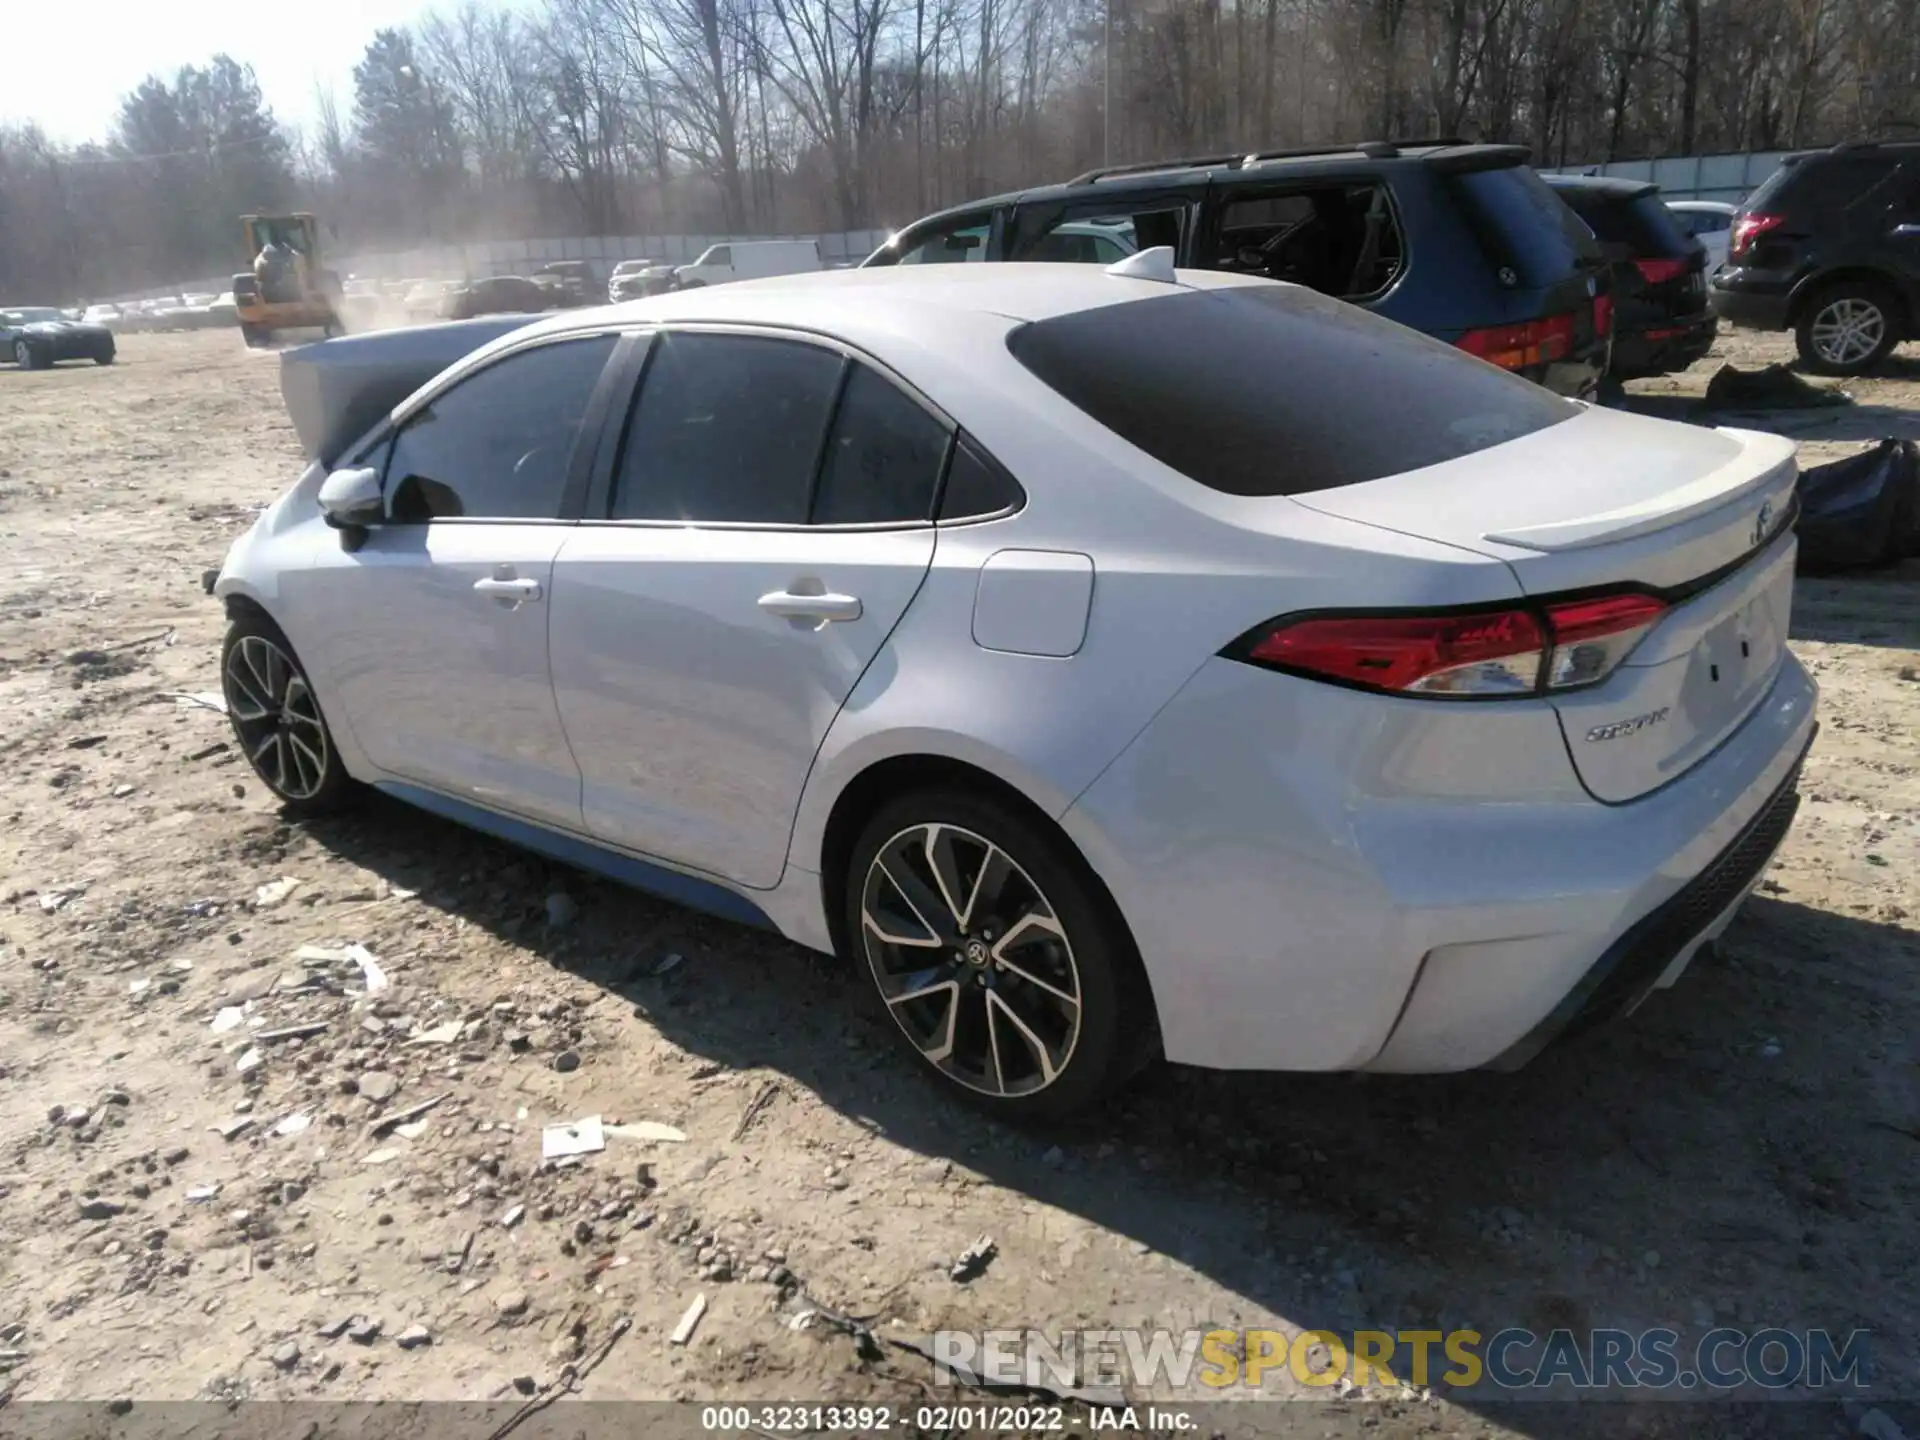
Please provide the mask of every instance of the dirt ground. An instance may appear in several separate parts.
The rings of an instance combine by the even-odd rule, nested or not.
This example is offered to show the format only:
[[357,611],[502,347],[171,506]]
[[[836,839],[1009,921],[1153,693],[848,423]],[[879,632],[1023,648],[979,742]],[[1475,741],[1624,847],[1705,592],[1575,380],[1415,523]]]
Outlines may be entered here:
[[[611,1347],[578,1385],[585,1398],[924,1401],[929,1367],[888,1343],[875,1356],[833,1323],[793,1324],[809,1297],[892,1337],[944,1327],[1620,1327],[1869,1329],[1879,1382],[1920,1395],[1920,568],[1799,584],[1793,641],[1824,689],[1800,819],[1766,882],[1718,950],[1631,1019],[1504,1075],[1403,1079],[1154,1072],[1105,1113],[1048,1136],[997,1127],[954,1105],[907,1069],[839,963],[587,878],[389,802],[326,824],[287,825],[231,747],[224,716],[180,697],[216,690],[221,614],[199,577],[298,468],[273,362],[224,333],[126,337],[116,366],[0,375],[0,1201],[0,1404],[41,1400],[474,1399],[535,1397]],[[1299,1406],[1240,1406],[1202,1431],[1473,1435],[1849,1435],[1861,1406],[1488,1405],[1390,1387]],[[1891,434],[1920,438],[1920,351],[1836,411],[1725,419],[1796,434],[1810,464]],[[1734,335],[1688,376],[1635,388],[1640,407],[1685,419],[1720,361],[1784,358],[1780,338]],[[541,1126],[596,1115],[617,1128],[577,1164],[542,1164]],[[949,1267],[981,1235],[998,1253],[964,1284]],[[709,1305],[690,1345],[669,1336],[697,1294]],[[390,983],[374,995],[351,944],[365,947]]]

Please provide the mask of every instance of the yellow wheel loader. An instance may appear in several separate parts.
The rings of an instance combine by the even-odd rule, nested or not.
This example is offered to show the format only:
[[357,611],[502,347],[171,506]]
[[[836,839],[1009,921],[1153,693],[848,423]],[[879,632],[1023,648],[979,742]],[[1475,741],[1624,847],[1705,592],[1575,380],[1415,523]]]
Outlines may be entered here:
[[250,348],[268,343],[277,331],[320,328],[327,337],[344,332],[340,317],[343,302],[339,277],[322,267],[320,230],[313,214],[241,216],[246,253],[252,258],[252,269],[232,277],[237,317],[244,341]]

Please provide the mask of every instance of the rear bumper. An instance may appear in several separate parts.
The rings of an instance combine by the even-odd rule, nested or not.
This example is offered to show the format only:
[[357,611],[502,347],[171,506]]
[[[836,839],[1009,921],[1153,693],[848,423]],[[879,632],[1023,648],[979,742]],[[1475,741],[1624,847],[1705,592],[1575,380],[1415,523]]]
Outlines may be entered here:
[[1710,292],[1710,305],[1715,315],[1733,325],[1745,328],[1776,331],[1788,328],[1791,295],[1785,288],[1733,288],[1725,271],[1715,279]]
[[1777,805],[1812,736],[1816,691],[1790,653],[1746,722],[1682,777],[1631,804],[1601,805],[1582,790],[1546,705],[1441,707],[1352,692],[1213,660],[1061,818],[1120,906],[1147,966],[1168,1059],[1211,1068],[1441,1072],[1483,1067],[1572,1025],[1599,982],[1581,988],[1606,956],[1610,974],[1632,955],[1664,951],[1668,963],[1720,917],[1694,918],[1724,895],[1740,898],[1785,830]]
[[1734,840],[1703,871],[1614,942],[1561,1003],[1529,1033],[1490,1064],[1495,1069],[1518,1069],[1550,1044],[1632,1012],[1656,989],[1672,983],[1691,956],[1726,926],[1784,840],[1800,805],[1798,789],[1805,750],[1787,777]]
[[1652,325],[1640,331],[1620,333],[1615,340],[1610,373],[1620,379],[1655,376],[1683,371],[1708,354],[1717,335],[1718,321],[1711,313],[1686,319]]

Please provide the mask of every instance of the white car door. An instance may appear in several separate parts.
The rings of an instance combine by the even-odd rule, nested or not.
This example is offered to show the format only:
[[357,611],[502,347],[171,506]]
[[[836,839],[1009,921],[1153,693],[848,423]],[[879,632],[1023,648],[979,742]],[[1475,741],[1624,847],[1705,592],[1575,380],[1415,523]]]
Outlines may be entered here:
[[934,551],[933,507],[952,432],[949,424],[875,369],[822,344],[755,333],[704,330],[656,335],[600,520],[590,516],[567,539],[554,569],[552,668],[559,709],[583,774],[583,813],[588,832],[613,844],[759,888],[778,883],[805,778],[826,731],[920,587]]
[[569,530],[560,516],[581,433],[597,438],[598,426],[583,424],[617,338],[603,335],[559,340],[512,352],[460,381],[410,418],[382,451],[389,518],[356,549],[326,547],[309,583],[315,633],[321,638],[322,694],[341,708],[369,760],[389,775],[483,806],[578,830],[580,777],[559,721],[548,672],[548,616],[553,560]]

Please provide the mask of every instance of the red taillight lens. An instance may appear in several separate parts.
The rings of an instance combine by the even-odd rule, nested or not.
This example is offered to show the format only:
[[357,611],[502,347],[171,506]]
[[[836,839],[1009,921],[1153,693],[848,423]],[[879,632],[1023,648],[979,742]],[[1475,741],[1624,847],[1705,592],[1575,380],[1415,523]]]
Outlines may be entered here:
[[1679,279],[1687,272],[1688,262],[1685,258],[1663,258],[1639,258],[1634,261],[1634,265],[1646,282],[1650,284],[1664,283]]
[[1515,324],[1468,330],[1455,341],[1456,346],[1488,362],[1509,370],[1518,370],[1559,359],[1571,353],[1575,337],[1574,317],[1569,313]]
[[1610,293],[1596,296],[1594,303],[1594,322],[1596,333],[1603,336],[1611,333],[1613,316],[1613,302]]
[[1738,217],[1733,225],[1729,249],[1730,258],[1740,258],[1760,236],[1782,224],[1785,217],[1776,214],[1756,213]]
[[1424,697],[1521,697],[1580,687],[1600,681],[1624,660],[1667,607],[1657,598],[1639,594],[1616,595],[1549,604],[1542,610],[1511,608],[1438,615],[1339,615],[1275,620],[1229,649],[1227,654],[1258,664],[1374,690]]
[[1593,599],[1548,605],[1546,615],[1554,643],[1548,667],[1547,684],[1549,689],[1564,689],[1589,684],[1603,678],[1622,662],[1668,607],[1663,601],[1644,594],[1621,594]]
[[1249,648],[1248,659],[1376,689],[1427,695],[1524,694],[1536,691],[1545,641],[1536,617],[1523,609],[1445,616],[1356,616],[1311,618],[1280,624]]

